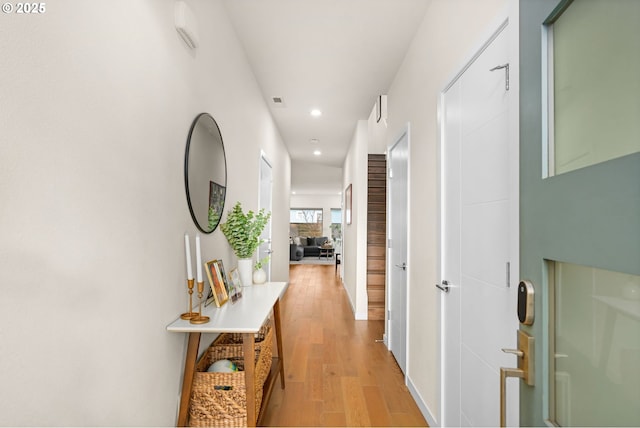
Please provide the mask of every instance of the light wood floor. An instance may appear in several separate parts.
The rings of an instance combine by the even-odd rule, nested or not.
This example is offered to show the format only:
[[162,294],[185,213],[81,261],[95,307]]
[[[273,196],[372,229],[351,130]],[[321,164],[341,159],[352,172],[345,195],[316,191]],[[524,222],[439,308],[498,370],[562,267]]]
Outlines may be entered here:
[[376,343],[375,339],[381,339],[384,330],[383,321],[355,321],[346,293],[332,266],[308,265],[292,265],[290,273],[290,286],[281,303],[282,331],[286,380],[286,387],[283,391],[277,381],[263,420],[265,426],[428,426],[404,384],[402,375],[393,357],[382,343]]

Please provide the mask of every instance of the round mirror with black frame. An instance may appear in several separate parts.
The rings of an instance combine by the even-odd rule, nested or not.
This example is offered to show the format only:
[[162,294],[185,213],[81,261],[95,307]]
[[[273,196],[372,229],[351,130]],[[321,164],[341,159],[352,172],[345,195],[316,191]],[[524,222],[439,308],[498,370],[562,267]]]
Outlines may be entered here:
[[218,125],[211,115],[207,113],[201,113],[194,120],[190,128],[185,150],[184,171],[186,196],[190,213],[195,224],[200,231],[207,234],[212,233],[218,225],[223,214],[226,192],[226,159],[223,141]]

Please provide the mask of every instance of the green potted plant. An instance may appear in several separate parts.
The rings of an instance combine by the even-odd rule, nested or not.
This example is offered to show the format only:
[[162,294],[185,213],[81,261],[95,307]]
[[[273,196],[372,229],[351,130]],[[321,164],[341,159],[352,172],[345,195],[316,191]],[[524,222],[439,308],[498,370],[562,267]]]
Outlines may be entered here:
[[219,225],[222,231],[238,259],[238,269],[243,287],[252,284],[252,257],[258,247],[263,241],[260,236],[272,213],[267,212],[263,209],[259,210],[257,214],[250,210],[245,214],[242,209],[241,203],[237,202],[231,211],[228,212],[226,222]]

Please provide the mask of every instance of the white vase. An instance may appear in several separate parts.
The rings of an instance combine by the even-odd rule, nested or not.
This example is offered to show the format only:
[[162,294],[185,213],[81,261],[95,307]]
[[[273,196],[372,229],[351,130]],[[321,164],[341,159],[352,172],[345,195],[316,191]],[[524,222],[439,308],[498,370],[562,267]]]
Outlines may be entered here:
[[253,283],[256,284],[263,284],[266,282],[267,276],[265,271],[261,268],[256,270],[253,273]]
[[253,262],[252,258],[247,258],[245,259],[238,259],[238,270],[242,286],[251,286],[253,282],[252,281]]

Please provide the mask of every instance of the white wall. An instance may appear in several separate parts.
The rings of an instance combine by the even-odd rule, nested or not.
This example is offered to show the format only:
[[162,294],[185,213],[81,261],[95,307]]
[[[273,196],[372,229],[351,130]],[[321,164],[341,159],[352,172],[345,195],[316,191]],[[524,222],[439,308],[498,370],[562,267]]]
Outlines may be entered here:
[[298,161],[291,161],[291,189],[298,194],[329,195],[333,195],[338,194],[341,190],[343,172],[341,167],[326,165],[313,162]]
[[[387,130],[386,121],[376,122],[376,107],[375,103],[368,119],[358,121],[344,165],[343,184],[343,190],[352,183],[352,225],[343,224],[343,252],[341,265],[343,281],[352,305],[356,319],[361,320],[368,320],[367,273],[367,230],[368,188],[368,153],[374,153],[378,154],[386,152],[386,134]],[[383,96],[383,104],[386,113],[386,96]]]
[[387,140],[398,135],[408,121],[411,127],[410,190],[410,215],[409,234],[415,238],[410,240],[408,270],[411,299],[408,303],[408,380],[409,386],[431,425],[439,425],[440,391],[439,296],[434,284],[440,281],[438,277],[438,179],[437,100],[440,92],[506,16],[507,0],[433,0],[402,64],[388,92],[388,123]]
[[[367,192],[368,140],[367,136],[368,126],[366,119],[357,122],[352,141],[344,163],[344,190],[350,183],[352,187],[352,224],[348,225],[343,221],[343,254],[342,258],[343,274],[343,282],[351,303],[356,319],[361,320],[367,319],[366,269],[367,247]],[[343,208],[343,220],[345,212]]]
[[333,195],[291,195],[290,200],[290,208],[321,208],[323,211],[323,231],[322,236],[331,237],[331,209],[341,209],[342,199],[341,195],[337,193]]
[[[0,426],[96,426],[169,426],[175,423],[185,346],[185,335],[166,332],[165,327],[185,310],[186,298],[183,233],[196,233],[186,205],[183,176],[184,147],[190,123],[197,114],[205,110],[218,120],[225,143],[229,168],[227,209],[238,199],[248,208],[258,207],[258,161],[262,148],[274,165],[274,246],[273,277],[282,280],[288,277],[288,225],[290,161],[239,44],[219,0],[190,0],[199,24],[201,47],[195,51],[188,50],[174,29],[173,0],[92,2],[67,0],[47,4],[46,14],[35,16],[3,15],[0,19],[0,201]],[[219,230],[202,238],[205,259],[221,258],[230,265],[234,262],[228,245]]]

